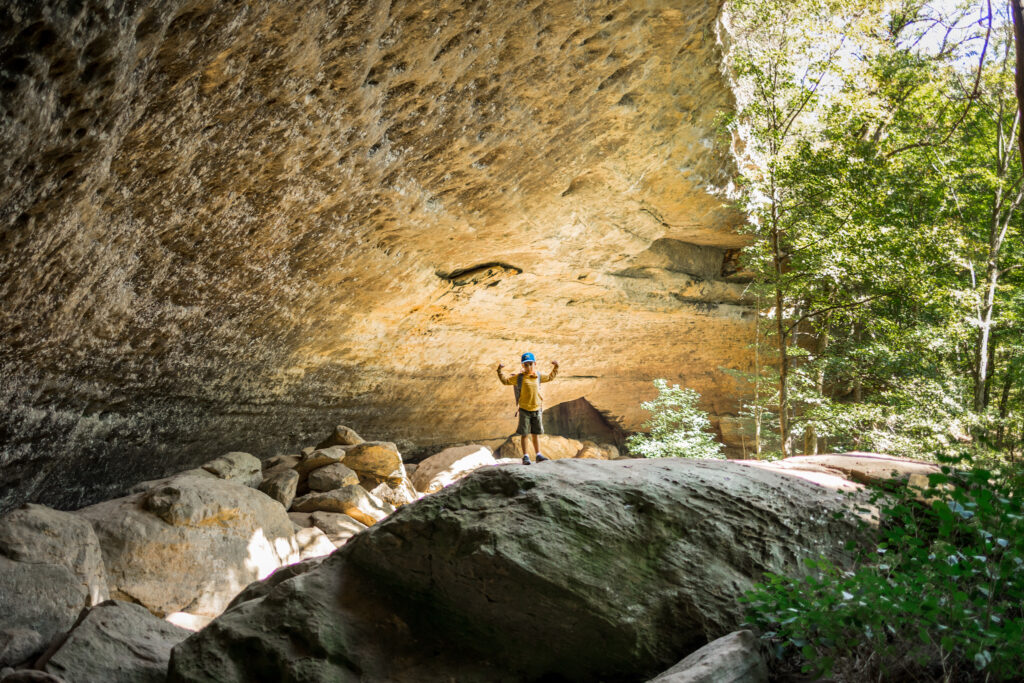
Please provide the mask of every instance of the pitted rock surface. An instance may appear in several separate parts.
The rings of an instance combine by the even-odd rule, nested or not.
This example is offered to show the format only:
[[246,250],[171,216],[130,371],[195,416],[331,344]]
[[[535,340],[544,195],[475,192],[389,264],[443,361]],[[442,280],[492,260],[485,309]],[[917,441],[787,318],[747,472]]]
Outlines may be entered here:
[[174,473],[240,447],[262,457],[321,440],[323,424],[349,424],[368,439],[395,438],[400,449],[501,439],[513,429],[508,388],[495,382],[493,365],[527,350],[562,362],[562,375],[545,389],[548,405],[582,396],[632,429],[644,418],[637,405],[652,395],[651,378],[662,377],[696,388],[715,417],[736,413],[739,386],[718,368],[746,366],[752,316],[731,263],[741,217],[726,196],[737,172],[728,141],[717,135],[716,117],[733,108],[719,32],[720,0],[620,0],[472,3],[418,0],[284,2],[12,0],[0,6],[0,429],[0,510],[27,499],[70,509],[123,493],[133,482]]
[[787,475],[728,462],[675,459],[603,461],[565,459],[533,467],[484,467],[461,481],[398,511],[360,534],[310,571],[267,587],[246,589],[253,599],[242,601],[172,652],[169,683],[226,682],[286,678],[297,683],[330,680],[443,681],[494,683],[509,681],[646,681],[712,639],[734,631],[744,619],[737,598],[767,571],[795,576],[808,572],[802,558],[825,556],[844,568],[851,565],[845,542],[863,537],[856,515],[835,516],[854,504],[843,495]]

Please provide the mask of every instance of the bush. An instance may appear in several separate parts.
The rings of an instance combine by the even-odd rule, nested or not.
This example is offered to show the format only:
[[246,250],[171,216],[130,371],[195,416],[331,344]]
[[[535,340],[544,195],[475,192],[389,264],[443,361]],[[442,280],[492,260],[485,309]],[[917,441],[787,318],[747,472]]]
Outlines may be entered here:
[[782,662],[824,676],[834,671],[847,680],[1019,680],[1024,662],[1024,506],[1009,479],[980,468],[960,475],[945,466],[942,474],[932,475],[925,505],[914,498],[915,492],[902,491],[885,507],[879,544],[868,549],[859,567],[846,573],[823,561],[807,560],[813,575],[798,579],[770,575],[744,597],[750,624],[761,630]]
[[656,379],[654,384],[658,391],[657,397],[640,405],[643,409],[652,413],[651,418],[641,427],[648,432],[631,435],[626,443],[631,453],[645,457],[724,458],[721,445],[710,435],[710,424],[707,413],[695,407],[700,397],[693,389],[681,389],[677,384],[669,387],[665,379]]

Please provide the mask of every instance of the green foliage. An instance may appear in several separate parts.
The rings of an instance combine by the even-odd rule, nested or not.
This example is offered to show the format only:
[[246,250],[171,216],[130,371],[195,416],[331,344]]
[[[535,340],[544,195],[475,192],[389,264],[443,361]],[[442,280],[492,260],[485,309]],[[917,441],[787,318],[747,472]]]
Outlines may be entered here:
[[781,3],[777,0],[745,0],[730,4],[736,25],[733,70],[741,86],[740,111],[727,123],[730,134],[749,136],[748,150],[755,162],[744,167],[745,209],[752,218],[748,229],[756,238],[743,254],[754,280],[749,290],[759,304],[758,363],[749,374],[754,399],[744,412],[760,422],[762,439],[774,428],[779,434],[756,447],[759,453],[859,449],[917,456],[970,441],[977,450],[999,450],[1013,458],[1024,446],[1024,245],[1020,213],[1022,174],[1014,143],[1018,127],[1013,78],[1013,43],[1005,6],[996,4],[991,18],[985,5],[924,2],[879,7],[870,2]]
[[665,379],[656,379],[654,384],[659,393],[654,399],[641,404],[642,409],[651,412],[651,418],[641,427],[648,433],[637,433],[627,439],[627,446],[631,453],[644,457],[724,458],[721,444],[714,439],[710,432],[710,424],[707,413],[696,407],[700,397],[696,391],[676,385],[669,386]]
[[1024,513],[1018,476],[998,475],[980,468],[962,474],[944,466],[942,474],[930,475],[930,488],[922,494],[927,503],[915,498],[921,492],[886,493],[879,543],[863,549],[862,561],[852,571],[842,571],[825,560],[806,560],[809,575],[799,578],[770,575],[744,597],[750,624],[758,628],[782,661],[820,675],[835,671],[850,680],[1019,680],[1024,654]]

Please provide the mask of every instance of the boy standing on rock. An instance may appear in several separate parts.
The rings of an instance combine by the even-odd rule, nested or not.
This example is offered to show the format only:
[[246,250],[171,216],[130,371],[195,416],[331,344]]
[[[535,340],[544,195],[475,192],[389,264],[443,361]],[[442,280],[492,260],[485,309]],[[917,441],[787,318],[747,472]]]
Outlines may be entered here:
[[528,446],[528,435],[532,435],[532,439],[537,463],[549,460],[540,453],[538,435],[543,434],[542,415],[542,398],[540,388],[541,383],[548,382],[556,377],[559,365],[556,361],[552,361],[552,371],[546,375],[536,372],[536,361],[533,353],[527,352],[521,356],[523,371],[506,377],[502,371],[504,364],[498,363],[497,370],[499,380],[506,385],[514,385],[518,409],[519,422],[516,434],[520,435],[523,454],[523,465],[532,465],[529,455]]

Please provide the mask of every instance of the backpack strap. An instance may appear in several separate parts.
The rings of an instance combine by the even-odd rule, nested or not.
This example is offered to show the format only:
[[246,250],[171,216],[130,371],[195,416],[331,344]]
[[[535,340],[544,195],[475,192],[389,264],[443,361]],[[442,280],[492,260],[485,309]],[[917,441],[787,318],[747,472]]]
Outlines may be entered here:
[[519,411],[519,401],[521,393],[523,381],[524,381],[524,374],[520,373],[517,377],[515,386],[514,387],[514,391],[516,407],[516,411],[515,415],[518,415]]

